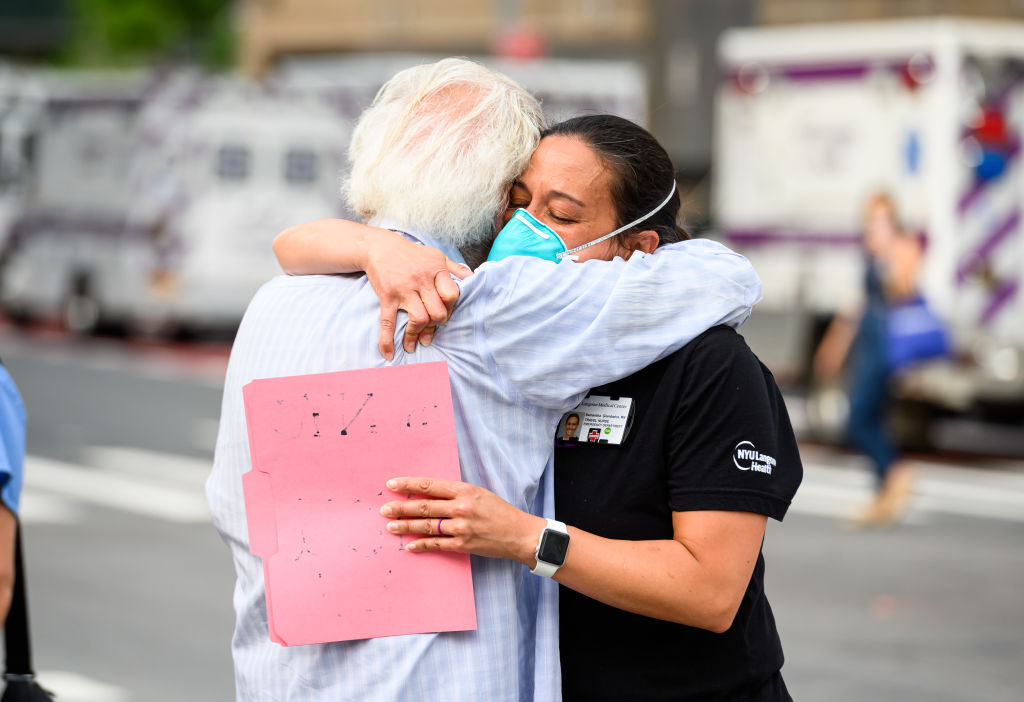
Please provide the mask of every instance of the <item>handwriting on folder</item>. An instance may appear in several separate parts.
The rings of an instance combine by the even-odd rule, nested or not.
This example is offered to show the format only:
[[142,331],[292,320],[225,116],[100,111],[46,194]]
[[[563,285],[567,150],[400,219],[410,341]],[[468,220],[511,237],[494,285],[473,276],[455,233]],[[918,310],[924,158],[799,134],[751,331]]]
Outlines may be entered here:
[[469,555],[437,552],[418,554],[404,550],[410,537],[390,534],[378,509],[387,501],[399,498],[384,486],[388,478],[412,474],[460,480],[448,367],[441,362],[258,380],[249,383],[243,390],[253,469],[242,477],[251,552],[263,559],[269,630],[272,640],[287,646],[406,634],[476,629],[476,618]]

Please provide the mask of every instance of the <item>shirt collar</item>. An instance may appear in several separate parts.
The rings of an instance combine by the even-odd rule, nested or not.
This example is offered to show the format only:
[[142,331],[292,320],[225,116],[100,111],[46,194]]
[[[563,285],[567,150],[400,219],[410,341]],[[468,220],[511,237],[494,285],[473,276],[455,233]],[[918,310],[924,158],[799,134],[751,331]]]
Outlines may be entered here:
[[457,248],[446,241],[430,235],[419,232],[411,228],[400,226],[393,221],[383,218],[375,218],[366,223],[372,226],[389,229],[401,234],[409,240],[439,249],[452,261],[459,264],[466,265],[465,259]]

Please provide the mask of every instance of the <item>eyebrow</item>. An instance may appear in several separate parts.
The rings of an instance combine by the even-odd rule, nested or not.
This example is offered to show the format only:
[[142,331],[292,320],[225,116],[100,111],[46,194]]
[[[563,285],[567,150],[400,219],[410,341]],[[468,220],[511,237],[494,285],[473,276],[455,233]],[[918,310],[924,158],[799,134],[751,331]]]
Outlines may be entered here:
[[[582,208],[586,208],[585,203],[563,191],[558,191],[556,190],[549,193],[551,197],[567,199]],[[517,179],[512,184],[512,188],[520,188],[532,195],[531,191],[529,189],[521,180]]]
[[557,197],[566,199],[574,203],[582,208],[586,207],[585,203],[574,197],[562,191],[551,191],[550,194],[551,197]]

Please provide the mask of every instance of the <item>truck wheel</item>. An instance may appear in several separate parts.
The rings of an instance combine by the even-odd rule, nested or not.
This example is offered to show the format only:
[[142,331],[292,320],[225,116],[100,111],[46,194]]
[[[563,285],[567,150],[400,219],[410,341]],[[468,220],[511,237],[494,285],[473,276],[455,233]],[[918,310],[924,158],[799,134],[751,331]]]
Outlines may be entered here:
[[63,304],[62,316],[65,328],[71,333],[84,335],[93,333],[98,329],[100,318],[100,311],[98,303],[87,290],[70,293]]

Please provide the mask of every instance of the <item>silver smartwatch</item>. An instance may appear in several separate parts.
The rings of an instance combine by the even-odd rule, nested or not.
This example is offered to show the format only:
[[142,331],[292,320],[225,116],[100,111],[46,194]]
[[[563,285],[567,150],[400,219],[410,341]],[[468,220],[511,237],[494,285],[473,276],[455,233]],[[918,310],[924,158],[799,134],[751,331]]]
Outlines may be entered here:
[[536,565],[531,571],[534,575],[551,578],[564,563],[570,539],[565,523],[548,518],[546,527],[542,532],[535,551]]

